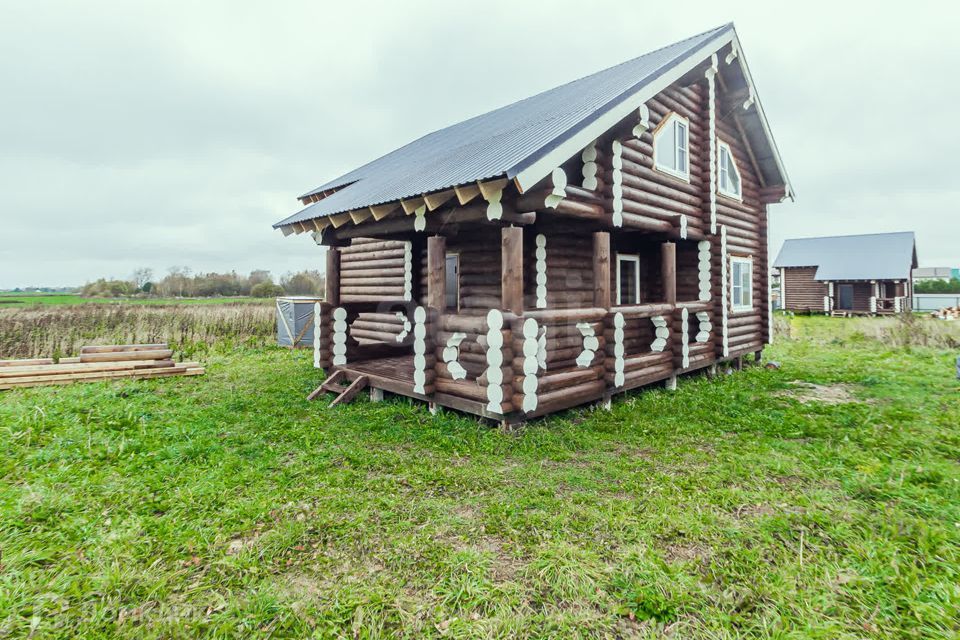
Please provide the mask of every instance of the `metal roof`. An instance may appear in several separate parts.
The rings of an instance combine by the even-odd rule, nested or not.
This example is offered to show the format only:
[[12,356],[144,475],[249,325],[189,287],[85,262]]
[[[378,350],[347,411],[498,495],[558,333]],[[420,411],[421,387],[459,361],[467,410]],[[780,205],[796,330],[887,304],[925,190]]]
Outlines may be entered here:
[[[512,179],[527,170],[522,179],[535,172],[531,167],[562,146],[568,146],[588,128],[619,114],[626,100],[660,79],[668,80],[683,62],[696,64],[724,45],[737,39],[732,22],[591,75],[429,134],[304,194],[301,198],[331,190],[335,192],[273,226],[281,226],[395,201],[478,181],[505,176]],[[769,139],[778,172],[782,170],[773,142]],[[782,183],[789,184],[784,174]],[[635,110],[639,104],[628,105]]]
[[907,279],[916,263],[915,238],[913,232],[888,233],[797,239],[786,240],[773,265],[776,268],[803,267],[818,267],[815,279],[823,281]]

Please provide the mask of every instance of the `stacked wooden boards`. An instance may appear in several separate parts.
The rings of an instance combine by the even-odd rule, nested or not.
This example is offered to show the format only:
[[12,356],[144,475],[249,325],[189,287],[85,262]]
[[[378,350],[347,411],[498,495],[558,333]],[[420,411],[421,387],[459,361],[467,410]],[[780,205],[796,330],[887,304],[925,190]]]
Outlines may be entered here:
[[205,369],[197,362],[176,363],[172,360],[173,352],[166,344],[144,344],[140,345],[83,346],[79,357],[62,358],[57,362],[50,358],[15,360],[0,360],[0,390],[24,387],[70,384],[77,382],[88,382],[124,378],[147,378],[180,375],[202,375]]

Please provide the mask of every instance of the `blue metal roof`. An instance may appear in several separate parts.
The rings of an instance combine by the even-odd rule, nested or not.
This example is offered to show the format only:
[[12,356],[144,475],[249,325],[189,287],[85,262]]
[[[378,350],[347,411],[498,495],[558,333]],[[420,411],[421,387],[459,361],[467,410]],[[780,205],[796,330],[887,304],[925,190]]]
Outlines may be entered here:
[[429,134],[307,193],[303,197],[338,188],[336,192],[274,225],[276,227],[412,197],[482,180],[504,176],[511,178],[566,140],[589,125],[629,95],[641,89],[715,39],[733,32],[733,24],[727,24],[591,75]]
[[891,233],[796,239],[786,240],[773,265],[776,268],[803,267],[818,267],[815,278],[820,281],[908,279],[916,262],[914,232]]

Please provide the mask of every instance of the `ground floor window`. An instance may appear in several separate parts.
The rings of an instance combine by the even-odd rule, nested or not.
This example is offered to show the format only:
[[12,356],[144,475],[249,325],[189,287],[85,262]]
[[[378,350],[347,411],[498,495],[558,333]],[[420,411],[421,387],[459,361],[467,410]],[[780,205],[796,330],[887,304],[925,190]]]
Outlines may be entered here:
[[618,305],[639,304],[640,300],[639,255],[617,254],[617,267],[616,271],[617,287],[617,297],[616,301]]
[[753,291],[752,278],[752,258],[746,257],[731,257],[731,303],[733,311],[748,311],[753,308],[752,291]]
[[446,253],[445,309],[447,311],[458,312],[460,305],[459,282],[459,254],[453,253]]

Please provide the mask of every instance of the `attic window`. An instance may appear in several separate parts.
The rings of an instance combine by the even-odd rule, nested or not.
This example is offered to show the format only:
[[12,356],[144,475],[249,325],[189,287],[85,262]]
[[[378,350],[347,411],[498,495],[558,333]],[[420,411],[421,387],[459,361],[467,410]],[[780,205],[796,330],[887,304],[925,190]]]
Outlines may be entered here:
[[654,132],[654,160],[655,168],[669,174],[689,181],[689,152],[688,141],[689,121],[676,113],[672,113],[663,120]]
[[731,148],[727,143],[720,142],[718,152],[718,164],[719,170],[718,185],[718,189],[720,193],[726,196],[737,199],[741,199],[741,178],[735,162]]

